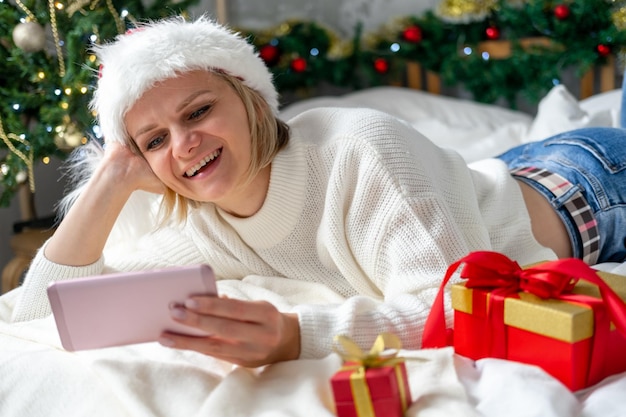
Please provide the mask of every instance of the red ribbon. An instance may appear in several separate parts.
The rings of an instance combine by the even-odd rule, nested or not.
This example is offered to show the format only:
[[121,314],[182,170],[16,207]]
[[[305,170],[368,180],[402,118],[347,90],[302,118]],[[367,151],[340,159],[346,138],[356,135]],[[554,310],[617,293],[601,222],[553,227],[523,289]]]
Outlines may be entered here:
[[[453,264],[448,268],[425,325],[422,341],[422,348],[436,348],[452,345],[452,330],[446,328],[444,308],[444,289],[449,280],[459,267],[464,264],[459,277],[467,279],[466,288],[479,288],[491,291],[488,316],[493,328],[494,342],[492,349],[492,356],[506,358],[506,349],[504,315],[504,299],[522,291],[531,293],[541,298],[551,298],[583,304],[593,309],[594,317],[594,337],[592,362],[588,380],[598,381],[603,371],[601,348],[607,345],[611,321],[620,333],[626,336],[626,304],[602,279],[595,271],[580,259],[571,258],[543,263],[523,270],[516,262],[497,252],[479,251],[471,253]],[[590,282],[599,288],[601,299],[589,296],[570,293],[579,279]]]

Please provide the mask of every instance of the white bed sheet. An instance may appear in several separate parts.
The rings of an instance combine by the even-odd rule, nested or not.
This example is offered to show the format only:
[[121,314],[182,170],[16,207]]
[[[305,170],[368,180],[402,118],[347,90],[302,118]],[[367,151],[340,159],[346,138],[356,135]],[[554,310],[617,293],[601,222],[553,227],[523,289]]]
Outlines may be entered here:
[[[107,417],[284,416],[334,416],[334,406],[329,380],[342,364],[334,353],[323,359],[291,361],[253,370],[236,367],[197,353],[164,348],[155,343],[69,353],[62,349],[52,317],[23,323],[9,323],[19,288],[0,297],[0,417],[63,417],[74,416]],[[414,400],[406,416],[561,417],[565,416],[606,417],[626,415],[626,373],[610,377],[593,387],[574,393],[537,367],[496,359],[471,360],[456,355],[451,348],[400,352],[403,357],[428,359],[424,361],[407,360],[410,389]],[[608,94],[600,100],[579,103],[562,88],[555,88],[544,100],[536,117],[488,106],[388,87],[356,93],[347,97],[318,99],[284,109],[285,117],[314,105],[366,105],[395,113],[417,127],[439,144],[456,148],[470,161],[500,152],[502,147],[533,140],[534,136],[587,125],[617,125],[619,93]],[[244,280],[220,282],[220,292],[239,298],[265,298],[284,310],[301,301],[292,294],[307,294],[306,287],[294,292],[293,286],[311,284],[290,282],[289,291],[278,293],[280,286],[266,284],[260,276]],[[601,264],[599,268],[626,276],[626,264]],[[329,292],[334,303],[338,296]]]

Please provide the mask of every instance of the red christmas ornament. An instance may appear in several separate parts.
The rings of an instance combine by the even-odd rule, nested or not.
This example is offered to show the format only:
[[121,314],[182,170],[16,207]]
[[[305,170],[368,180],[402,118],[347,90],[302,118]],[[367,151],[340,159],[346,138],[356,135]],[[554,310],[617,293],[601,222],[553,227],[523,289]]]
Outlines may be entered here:
[[554,15],[557,19],[562,20],[566,19],[570,14],[570,9],[568,5],[564,4],[558,4],[554,9],[553,11]]
[[597,51],[600,56],[607,56],[611,53],[611,49],[610,46],[602,44],[599,44],[596,48]]
[[500,38],[500,31],[497,27],[493,26],[489,26],[485,31],[486,37],[491,40],[496,40]]
[[417,43],[421,42],[422,38],[422,31],[420,27],[416,25],[413,25],[408,27],[403,31],[402,35],[403,39],[409,42],[413,43]]
[[291,69],[295,72],[299,73],[304,72],[307,68],[307,63],[305,59],[300,57],[299,58],[295,58],[291,63]]
[[376,60],[375,58],[373,65],[376,72],[380,74],[384,74],[388,72],[389,70],[389,62],[384,58],[377,58]]
[[259,51],[260,56],[267,65],[271,65],[275,64],[278,60],[280,53],[278,47],[273,45],[267,44],[261,47]]

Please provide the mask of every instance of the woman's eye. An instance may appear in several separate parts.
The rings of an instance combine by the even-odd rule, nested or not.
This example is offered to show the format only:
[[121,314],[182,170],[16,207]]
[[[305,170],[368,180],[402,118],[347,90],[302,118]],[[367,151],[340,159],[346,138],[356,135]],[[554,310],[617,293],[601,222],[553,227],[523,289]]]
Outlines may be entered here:
[[154,138],[147,143],[146,146],[146,150],[148,150],[148,151],[156,149],[157,147],[163,143],[164,139],[163,135],[158,137]]
[[194,120],[199,118],[206,113],[207,113],[210,108],[210,106],[208,105],[206,105],[193,112],[189,115],[189,120]]

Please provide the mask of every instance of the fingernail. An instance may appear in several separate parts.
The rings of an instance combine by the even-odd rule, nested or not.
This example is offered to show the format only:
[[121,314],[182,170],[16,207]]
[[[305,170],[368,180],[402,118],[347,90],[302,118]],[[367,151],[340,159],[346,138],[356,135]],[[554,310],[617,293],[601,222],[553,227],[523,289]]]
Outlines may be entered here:
[[186,311],[183,308],[177,307],[171,309],[171,314],[173,318],[181,320],[185,319],[186,315]]
[[197,309],[199,306],[198,302],[196,300],[192,299],[187,299],[184,303],[185,307],[189,309]]
[[158,340],[158,342],[162,345],[166,347],[171,347],[175,346],[175,342],[171,339],[164,337],[160,337]]

